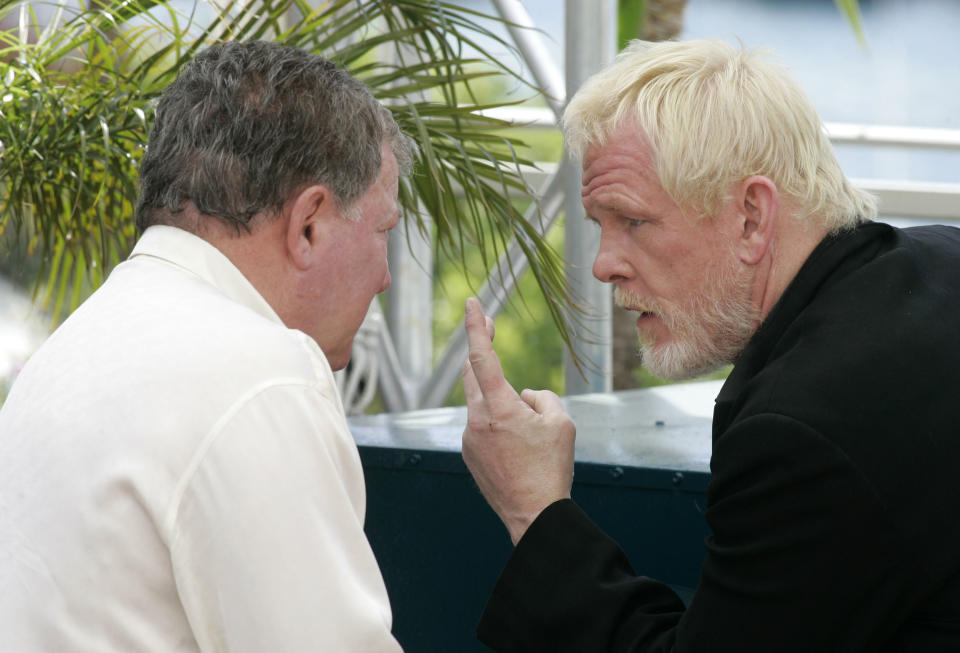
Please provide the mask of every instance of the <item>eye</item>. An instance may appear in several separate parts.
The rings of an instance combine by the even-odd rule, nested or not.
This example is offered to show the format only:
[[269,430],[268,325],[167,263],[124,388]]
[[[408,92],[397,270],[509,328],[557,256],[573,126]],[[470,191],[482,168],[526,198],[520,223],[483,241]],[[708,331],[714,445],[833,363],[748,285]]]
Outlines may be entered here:
[[639,219],[635,219],[627,218],[626,220],[629,227],[632,228],[636,228],[642,226],[648,222],[645,220]]

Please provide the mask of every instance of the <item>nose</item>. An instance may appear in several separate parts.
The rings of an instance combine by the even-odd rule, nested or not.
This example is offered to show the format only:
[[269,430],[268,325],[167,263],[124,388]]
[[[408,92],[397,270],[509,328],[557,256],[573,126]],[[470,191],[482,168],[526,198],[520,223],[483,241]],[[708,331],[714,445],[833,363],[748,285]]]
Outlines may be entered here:
[[611,236],[601,233],[600,245],[592,269],[593,275],[602,282],[609,283],[616,283],[630,278],[630,266],[615,243],[611,242]]

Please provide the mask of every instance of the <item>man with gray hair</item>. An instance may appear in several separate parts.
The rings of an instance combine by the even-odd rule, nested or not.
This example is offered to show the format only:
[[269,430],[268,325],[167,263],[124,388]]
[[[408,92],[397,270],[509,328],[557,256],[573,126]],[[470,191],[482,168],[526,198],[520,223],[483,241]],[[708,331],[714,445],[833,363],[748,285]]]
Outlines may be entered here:
[[[468,300],[466,326],[471,351],[463,373],[469,416],[462,454],[485,497],[504,523],[516,547],[490,599],[477,632],[497,651],[870,652],[960,650],[960,471],[960,345],[960,229],[936,226],[901,229],[874,222],[875,202],[846,181],[810,102],[782,69],[757,54],[714,41],[632,45],[577,93],[563,115],[568,147],[583,163],[583,205],[601,233],[593,273],[614,286],[617,304],[636,313],[643,364],[664,379],[690,378],[729,363],[735,364],[716,401],[706,518],[711,530],[698,588],[688,606],[666,585],[635,574],[624,554],[571,500],[575,427],[552,392],[511,389],[492,348],[492,323],[473,298]],[[637,523],[654,539],[656,524]]]
[[352,341],[374,296],[388,287],[387,239],[399,216],[398,179],[409,172],[412,154],[391,115],[361,83],[320,56],[266,42],[216,44],[197,56],[160,98],[142,169],[136,223],[143,233],[129,259],[58,329],[24,367],[0,413],[0,651],[400,651],[391,633],[391,612],[382,577],[363,531],[366,492],[359,458],[332,375],[349,361]]

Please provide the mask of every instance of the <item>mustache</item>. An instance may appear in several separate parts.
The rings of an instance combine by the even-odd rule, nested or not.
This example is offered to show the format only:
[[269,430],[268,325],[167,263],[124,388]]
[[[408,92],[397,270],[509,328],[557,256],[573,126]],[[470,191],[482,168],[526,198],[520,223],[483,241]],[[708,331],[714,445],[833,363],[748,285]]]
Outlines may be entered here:
[[660,302],[654,299],[644,298],[637,294],[619,287],[614,287],[614,302],[618,307],[633,311],[644,313],[650,313],[662,318],[667,312],[664,305]]

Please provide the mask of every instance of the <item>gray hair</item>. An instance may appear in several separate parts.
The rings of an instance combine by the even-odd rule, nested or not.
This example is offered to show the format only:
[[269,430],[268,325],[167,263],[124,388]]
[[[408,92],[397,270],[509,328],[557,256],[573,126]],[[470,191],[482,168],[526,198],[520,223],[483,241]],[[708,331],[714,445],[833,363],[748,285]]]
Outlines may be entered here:
[[812,103],[783,68],[765,59],[762,53],[747,51],[716,40],[654,43],[635,41],[617,57],[614,63],[587,81],[568,104],[563,119],[568,149],[578,157],[591,145],[602,145],[615,127],[633,122],[641,129],[652,149],[661,186],[682,207],[692,207],[702,214],[714,215],[733,183],[757,174],[767,176],[796,203],[799,219],[814,217],[833,230],[853,225],[876,216],[876,199],[851,185],[841,170]]
[[186,202],[192,202],[201,214],[214,216],[238,229],[250,230],[251,219],[260,214],[278,215],[286,201],[306,185],[317,183],[329,187],[337,203],[349,216],[351,204],[374,182],[380,170],[382,143],[388,142],[405,177],[412,166],[412,150],[390,113],[361,82],[320,56],[270,42],[220,43],[199,54],[161,95],[145,155],[140,166],[140,195],[136,211],[136,224],[141,231],[154,224],[176,224]]

